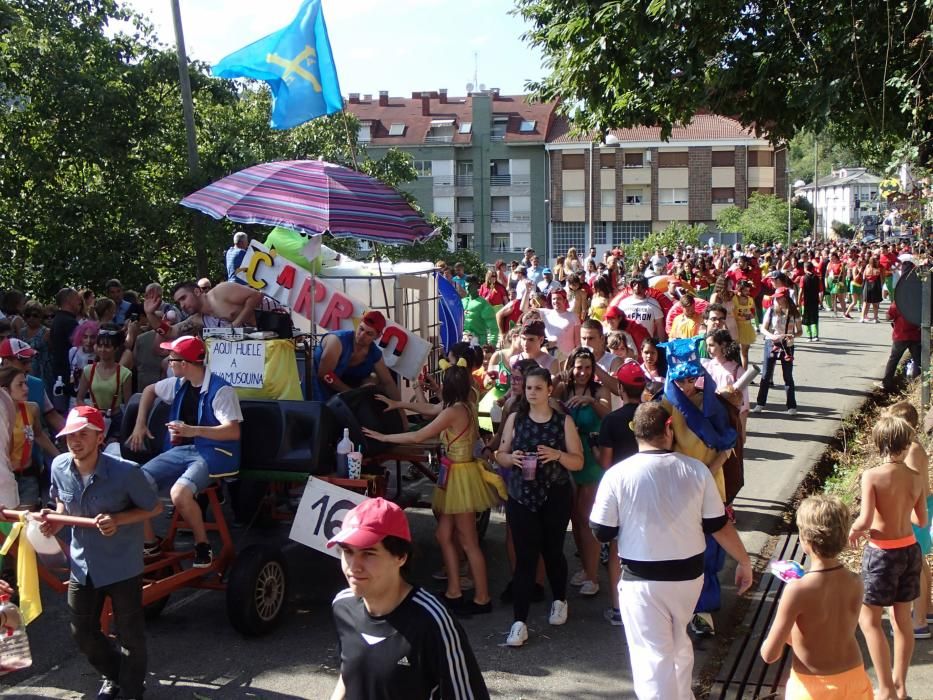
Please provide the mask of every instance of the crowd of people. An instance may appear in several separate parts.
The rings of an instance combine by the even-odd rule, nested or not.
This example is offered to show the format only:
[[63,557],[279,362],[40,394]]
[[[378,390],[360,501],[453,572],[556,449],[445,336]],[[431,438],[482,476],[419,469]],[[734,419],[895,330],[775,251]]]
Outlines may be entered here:
[[[364,430],[374,440],[405,445],[439,437],[443,452],[433,499],[445,590],[438,598],[396,580],[411,552],[398,525],[382,551],[381,538],[338,539],[351,589],[358,593],[379,575],[391,576],[391,593],[421,618],[430,612],[448,647],[468,645],[453,616],[483,615],[494,609],[484,556],[476,534],[475,514],[504,503],[512,580],[499,597],[514,611],[506,645],[517,648],[528,642],[530,606],[550,593],[549,624],[567,623],[571,588],[584,597],[600,595],[599,566],[608,565],[610,585],[604,618],[625,630],[638,697],[691,697],[692,646],[686,629],[700,637],[716,634],[711,614],[720,608],[720,574],[727,553],[737,561],[736,584],[741,593],[751,584],[750,561],[734,529],[734,500],[744,483],[743,450],[750,413],[763,413],[780,363],[787,415],[798,413],[794,376],[798,341],[820,342],[820,316],[827,313],[877,323],[882,298],[892,300],[901,265],[927,253],[921,246],[819,241],[786,246],[679,246],[629,257],[622,248],[581,256],[572,247],[549,268],[531,248],[510,265],[500,260],[481,278],[440,260],[436,268],[462,296],[465,335],[445,353],[436,379],[425,375],[405,401],[375,345],[387,322],[379,311],[368,311],[356,330],[326,334],[314,356],[313,382],[322,397],[374,381],[387,408],[423,417],[415,429],[393,434]],[[155,281],[139,296],[110,279],[100,300],[89,290],[61,289],[52,306],[6,291],[0,301],[0,503],[91,516],[79,495],[108,487],[104,500],[124,503],[125,516],[108,520],[72,545],[74,594],[68,596],[78,642],[105,679],[101,697],[140,697],[145,648],[140,651],[136,601],[116,583],[138,589],[143,555],[157,555],[163,546],[148,522],[161,508],[149,493],[166,490],[195,533],[194,567],[211,567],[212,553],[195,498],[212,480],[237,472],[242,414],[233,388],[205,371],[205,345],[197,336],[203,327],[252,325],[267,302],[262,294],[234,279],[246,249],[240,233],[226,256],[228,279],[213,285],[207,279],[176,284],[167,302]],[[133,393],[143,394],[128,448],[139,451],[151,437],[145,420],[156,397],[171,405],[170,440],[141,470],[144,483],[126,476],[126,462],[114,455],[96,460],[98,449],[118,440],[123,412]],[[116,663],[81,616],[104,595],[120,598],[127,654],[144,656]],[[905,349],[919,370],[913,331],[891,303],[895,345],[884,382],[888,388]],[[92,552],[113,551],[107,540],[118,528],[140,547],[124,547],[117,577],[91,572]],[[460,692],[480,686],[471,652],[460,658]],[[358,629],[359,610],[339,595],[334,612],[348,630]],[[763,341],[756,401],[749,396],[759,335]],[[580,567],[571,572],[564,551],[570,524]],[[369,574],[360,549],[384,556],[383,569]],[[107,487],[90,478],[97,469],[122,475]],[[347,670],[360,660],[351,658],[342,634],[342,662]],[[344,674],[335,697],[358,685]],[[371,595],[386,607],[386,590]],[[380,511],[381,522],[398,518]]]

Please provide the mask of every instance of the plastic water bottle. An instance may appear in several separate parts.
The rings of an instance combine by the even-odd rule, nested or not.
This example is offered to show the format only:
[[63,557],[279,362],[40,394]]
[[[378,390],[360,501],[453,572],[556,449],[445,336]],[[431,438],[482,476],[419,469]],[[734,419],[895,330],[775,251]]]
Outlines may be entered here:
[[26,668],[32,666],[32,659],[29,642],[25,630],[21,614],[17,606],[12,603],[9,595],[1,595],[0,600],[0,610],[6,624],[0,633],[0,675]]
[[339,442],[336,449],[337,465],[337,476],[343,478],[347,478],[348,474],[347,455],[353,451],[354,447],[353,443],[350,439],[349,434],[349,428],[344,428],[343,437]]
[[62,376],[58,376],[53,386],[53,396],[59,397],[64,395],[64,382]]

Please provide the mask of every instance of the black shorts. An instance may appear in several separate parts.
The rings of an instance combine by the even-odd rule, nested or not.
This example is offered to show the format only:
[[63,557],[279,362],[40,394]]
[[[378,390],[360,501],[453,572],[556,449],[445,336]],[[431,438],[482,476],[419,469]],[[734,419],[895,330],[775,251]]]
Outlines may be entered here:
[[920,594],[920,579],[922,555],[919,544],[915,543],[908,546],[892,549],[881,549],[870,545],[865,547],[862,558],[861,571],[864,587],[864,603],[868,605],[887,607],[897,603],[907,603],[916,600]]

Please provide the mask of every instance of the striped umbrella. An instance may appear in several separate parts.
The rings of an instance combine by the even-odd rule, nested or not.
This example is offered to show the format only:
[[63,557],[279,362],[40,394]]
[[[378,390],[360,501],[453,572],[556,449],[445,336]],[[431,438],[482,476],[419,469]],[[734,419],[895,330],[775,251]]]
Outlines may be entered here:
[[328,233],[338,238],[351,237],[377,243],[408,245],[426,240],[438,233],[411,204],[394,189],[363,173],[323,161],[297,160],[259,164],[223,178],[184,198],[181,204],[220,219],[225,217],[237,222],[285,227],[309,235]]

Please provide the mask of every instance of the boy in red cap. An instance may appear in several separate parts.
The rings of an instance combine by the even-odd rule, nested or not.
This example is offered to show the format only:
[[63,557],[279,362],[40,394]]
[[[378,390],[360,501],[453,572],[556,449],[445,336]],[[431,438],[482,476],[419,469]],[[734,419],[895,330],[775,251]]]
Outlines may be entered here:
[[[193,568],[209,568],[213,561],[201,510],[194,497],[209,486],[210,480],[237,475],[240,464],[240,423],[243,419],[237,395],[231,385],[218,375],[207,375],[205,366],[206,350],[202,340],[192,336],[183,336],[171,342],[161,344],[161,348],[169,351],[168,361],[175,375],[144,388],[140,402],[134,430],[127,443],[135,451],[141,451],[146,439],[155,437],[148,431],[147,423],[154,401],[158,398],[170,405],[168,432],[162,453],[142,466],[142,470],[160,491],[171,487],[172,502],[191,528],[195,541]],[[155,555],[161,550],[160,541],[154,536],[151,524],[146,522],[146,554]]]
[[[142,522],[159,514],[163,509],[155,491],[136,464],[101,451],[104,438],[104,418],[99,410],[90,406],[78,406],[69,412],[65,426],[57,435],[66,439],[68,452],[55,458],[52,464],[50,496],[56,504],[56,513],[93,518],[97,527],[72,527],[70,550],[71,576],[68,591],[72,636],[91,664],[104,677],[97,700],[116,698],[142,698],[147,661],[144,614],[142,605],[143,541]],[[100,611],[107,596],[111,601],[119,644],[115,647],[100,629]],[[43,519],[49,509],[36,515],[43,535],[52,536],[64,526]]]
[[431,697],[488,700],[489,694],[466,634],[440,601],[425,590],[407,583],[402,574],[411,556],[411,536],[405,513],[396,505],[382,498],[368,499],[350,511],[344,520],[341,531],[326,544],[340,547],[342,568],[350,587],[337,594],[333,602],[333,613],[339,638],[340,676],[330,700],[367,700],[374,698],[409,700],[427,700]]

